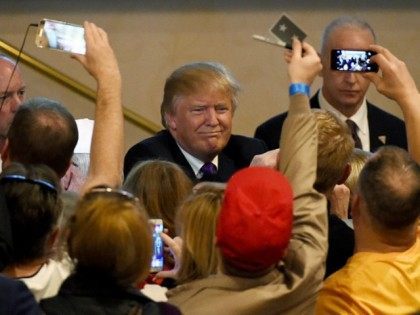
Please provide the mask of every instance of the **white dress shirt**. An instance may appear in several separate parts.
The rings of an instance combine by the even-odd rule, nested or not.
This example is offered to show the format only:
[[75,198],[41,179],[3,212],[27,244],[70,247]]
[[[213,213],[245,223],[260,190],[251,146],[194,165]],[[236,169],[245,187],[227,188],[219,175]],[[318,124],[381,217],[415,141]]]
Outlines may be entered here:
[[367,115],[367,105],[366,98],[364,98],[362,104],[356,113],[350,117],[345,116],[330,104],[327,101],[324,97],[321,90],[319,94],[319,100],[320,108],[331,112],[337,115],[338,118],[344,122],[348,119],[352,120],[357,126],[357,134],[361,140],[362,146],[363,151],[370,151],[370,146],[369,129]]

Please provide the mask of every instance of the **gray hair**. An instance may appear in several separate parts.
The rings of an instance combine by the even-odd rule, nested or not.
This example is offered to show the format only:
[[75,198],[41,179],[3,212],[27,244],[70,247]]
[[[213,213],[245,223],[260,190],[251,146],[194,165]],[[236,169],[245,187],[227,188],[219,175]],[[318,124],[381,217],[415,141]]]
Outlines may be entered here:
[[329,40],[331,35],[335,30],[340,28],[351,27],[358,28],[362,30],[366,30],[370,32],[373,37],[375,43],[376,41],[376,37],[375,33],[373,29],[368,22],[360,18],[352,16],[340,16],[329,23],[324,30],[321,40],[321,54],[324,54],[328,40]]

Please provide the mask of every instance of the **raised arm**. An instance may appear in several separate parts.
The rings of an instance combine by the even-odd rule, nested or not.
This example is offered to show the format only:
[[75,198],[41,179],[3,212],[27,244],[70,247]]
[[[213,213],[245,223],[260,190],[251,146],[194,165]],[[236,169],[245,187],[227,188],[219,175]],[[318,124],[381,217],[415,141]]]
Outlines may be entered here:
[[97,97],[95,111],[95,123],[92,138],[90,163],[88,177],[86,182],[82,189],[82,193],[97,185],[120,186],[122,182],[123,148],[124,143],[123,132],[123,116],[121,100],[121,77],[116,58],[112,49],[109,43],[107,35],[104,30],[98,27],[94,23],[84,22],[87,51],[85,56],[81,55],[74,55],[73,57],[78,60],[95,79],[97,82]]
[[420,164],[420,95],[415,83],[404,62],[395,57],[390,51],[383,47],[378,45],[371,45],[372,50],[376,51],[378,54],[372,57],[372,61],[378,64],[382,74],[372,73],[368,73],[363,75],[372,81],[380,93],[396,101],[401,108],[403,113],[406,126],[409,153],[416,162]]
[[292,289],[300,300],[312,300],[314,307],[316,294],[321,285],[324,274],[327,245],[327,226],[326,203],[324,196],[318,193],[313,187],[316,179],[317,157],[317,130],[316,121],[309,105],[309,95],[304,91],[295,93],[296,83],[309,86],[322,68],[319,57],[314,49],[308,44],[293,40],[293,53],[286,54],[286,59],[289,63],[288,70],[291,85],[290,92],[290,105],[287,117],[283,125],[280,142],[281,156],[279,168],[287,177],[292,185],[294,196],[294,212],[292,236],[284,262],[288,275],[288,287]]

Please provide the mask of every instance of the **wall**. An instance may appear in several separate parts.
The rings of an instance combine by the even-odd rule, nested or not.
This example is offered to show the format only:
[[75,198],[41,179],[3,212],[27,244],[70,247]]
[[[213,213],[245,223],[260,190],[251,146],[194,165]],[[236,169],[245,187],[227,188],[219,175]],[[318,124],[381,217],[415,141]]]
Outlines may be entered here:
[[[256,126],[273,115],[286,109],[288,100],[287,91],[287,78],[282,49],[252,40],[251,34],[268,35],[268,30],[284,11],[306,31],[310,43],[319,48],[321,31],[329,21],[338,15],[347,14],[357,15],[368,20],[376,31],[379,43],[387,47],[406,62],[414,76],[417,84],[420,85],[420,64],[418,60],[420,48],[419,32],[420,28],[419,1],[329,1],[302,1],[292,4],[288,1],[220,1],[152,1],[145,3],[138,1],[80,1],[27,1],[0,1],[0,38],[20,47],[27,25],[46,17],[80,24],[86,19],[95,22],[107,31],[120,63],[123,79],[123,97],[124,105],[155,122],[160,123],[159,110],[165,78],[173,69],[186,62],[201,60],[217,60],[227,65],[242,84],[243,90],[240,100],[240,106],[234,117],[234,133],[252,136]],[[23,70],[30,96],[41,95],[60,100],[68,107],[76,117],[92,117],[93,104],[24,66]],[[35,29],[31,29],[24,51],[93,87],[94,83],[78,63],[65,54],[36,48],[34,44]],[[397,105],[379,94],[372,87],[368,94],[371,101],[379,104],[386,110],[401,117],[401,113]],[[126,129],[126,148],[150,135],[127,122]],[[320,85],[318,80],[314,83],[313,92]]]

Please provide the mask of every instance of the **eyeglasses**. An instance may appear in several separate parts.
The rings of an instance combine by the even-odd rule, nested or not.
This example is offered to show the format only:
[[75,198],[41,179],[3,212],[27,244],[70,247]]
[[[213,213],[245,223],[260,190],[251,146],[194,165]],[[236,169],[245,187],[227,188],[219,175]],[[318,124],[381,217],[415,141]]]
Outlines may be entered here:
[[88,198],[91,196],[99,194],[112,195],[113,195],[122,199],[133,203],[137,205],[141,204],[140,203],[140,200],[133,194],[127,191],[120,189],[116,189],[109,187],[95,187],[85,194],[84,198]]
[[0,184],[15,182],[22,182],[31,184],[36,185],[38,185],[44,189],[57,195],[57,190],[55,186],[50,182],[42,179],[35,179],[29,178],[22,175],[13,174],[9,175],[5,175],[0,178]]

